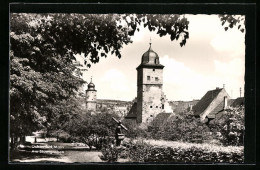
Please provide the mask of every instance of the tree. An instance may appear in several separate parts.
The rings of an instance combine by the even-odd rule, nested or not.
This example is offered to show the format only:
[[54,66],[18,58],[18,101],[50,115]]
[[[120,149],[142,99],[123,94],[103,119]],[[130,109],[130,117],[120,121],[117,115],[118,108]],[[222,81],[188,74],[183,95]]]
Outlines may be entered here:
[[226,26],[224,28],[226,32],[229,29],[227,28],[232,28],[236,26],[237,26],[238,29],[243,33],[245,30],[245,16],[235,15],[230,15],[224,14],[226,15],[219,15],[219,17],[222,23],[222,26]]
[[180,140],[188,142],[191,142],[201,140],[206,140],[210,138],[208,134],[209,131],[210,133],[210,129],[204,124],[200,122],[200,120],[195,117],[194,116],[191,112],[190,112],[179,115],[180,114],[178,114],[171,116],[170,117],[163,120],[156,120],[156,117],[152,123],[150,124],[152,125],[149,129],[153,138],[158,139],[171,140],[176,141]]
[[[100,15],[86,14],[23,14],[13,13],[10,17],[10,60],[11,64],[10,75],[10,130],[13,143],[18,140],[14,139],[19,136],[23,137],[34,131],[44,128],[52,128],[57,125],[57,120],[61,118],[63,114],[72,114],[65,106],[71,101],[76,102],[72,99],[77,95],[77,89],[85,82],[74,74],[77,68],[73,64],[75,60],[74,54],[84,53],[85,57],[85,63],[89,68],[93,62],[98,64],[100,57],[106,57],[109,52],[121,58],[120,50],[124,44],[132,43],[130,38],[137,31],[142,24],[151,31],[157,31],[157,34],[161,36],[170,35],[171,40],[180,40],[180,46],[186,45],[186,41],[189,37],[188,28],[189,23],[185,17],[178,15],[150,15],[142,14],[138,15],[130,14],[125,15],[113,14],[104,14]],[[75,115],[80,109],[74,112]]]
[[230,109],[226,110],[226,113],[216,120],[215,120],[214,124],[211,124],[210,127],[211,128],[213,132],[218,133],[220,132],[221,133],[220,140],[224,145],[233,145],[239,146],[243,145],[244,141],[244,132],[245,128],[244,121],[244,107],[238,107],[236,108],[228,108]]

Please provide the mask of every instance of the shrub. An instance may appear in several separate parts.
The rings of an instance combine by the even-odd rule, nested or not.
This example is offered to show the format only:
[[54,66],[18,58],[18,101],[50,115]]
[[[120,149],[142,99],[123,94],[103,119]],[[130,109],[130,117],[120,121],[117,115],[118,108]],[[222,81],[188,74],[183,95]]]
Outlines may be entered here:
[[244,142],[243,142],[245,126],[244,123],[244,107],[240,107],[238,108],[228,108],[230,109],[226,110],[226,113],[222,115],[219,119],[215,120],[214,124],[211,124],[210,127],[215,133],[220,133],[219,137],[216,136],[218,135],[213,135],[218,139],[225,145],[242,146]]
[[213,139],[211,135],[207,135],[210,133],[210,130],[206,124],[200,122],[200,120],[192,115],[193,114],[189,112],[184,114],[171,116],[163,121],[159,121],[163,123],[157,124],[154,122],[152,122],[150,127],[148,128],[153,139],[161,139],[174,141],[195,142],[201,142],[205,140],[209,140]]
[[135,143],[133,142],[129,143],[128,152],[128,158],[133,162],[147,162],[153,163],[151,162],[164,163],[243,163],[243,149],[235,147],[219,147],[215,145],[203,144],[190,144],[181,143],[175,147],[171,147],[153,146],[142,141],[138,141]]
[[121,148],[120,150],[117,146],[116,148],[113,144],[108,145],[104,146],[101,150],[102,155],[100,157],[101,160],[109,162],[115,162],[119,159],[121,151]]
[[128,146],[128,154],[129,152],[128,157],[134,162],[146,162],[144,161],[148,159],[148,158],[151,153],[151,147],[153,146],[149,145],[142,140],[137,140],[137,142],[133,143],[131,140]]

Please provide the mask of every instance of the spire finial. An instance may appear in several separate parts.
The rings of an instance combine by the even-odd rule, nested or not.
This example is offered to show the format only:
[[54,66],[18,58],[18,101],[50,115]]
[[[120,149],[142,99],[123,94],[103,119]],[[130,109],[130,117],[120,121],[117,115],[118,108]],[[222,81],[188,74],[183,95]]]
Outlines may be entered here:
[[151,40],[151,36],[150,39],[150,44],[149,42],[151,48],[151,43],[152,45]]
[[91,77],[91,83],[92,81],[92,75]]

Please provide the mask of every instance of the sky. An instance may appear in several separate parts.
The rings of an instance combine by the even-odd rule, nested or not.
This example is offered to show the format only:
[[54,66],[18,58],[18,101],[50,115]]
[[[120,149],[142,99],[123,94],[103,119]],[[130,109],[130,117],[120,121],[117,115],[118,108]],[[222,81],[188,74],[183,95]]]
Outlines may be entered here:
[[[240,32],[236,27],[225,31],[217,15],[185,15],[189,21],[189,37],[185,46],[180,47],[179,42],[170,40],[170,36],[161,37],[154,32],[150,32],[147,28],[140,27],[140,31],[132,37],[133,43],[124,46],[121,50],[122,58],[118,59],[115,55],[110,55],[106,58],[100,58],[99,63],[93,64],[88,70],[83,73],[83,79],[90,83],[91,76],[96,87],[98,99],[112,99],[130,101],[134,99],[137,95],[137,73],[136,68],[141,62],[142,55],[148,50],[151,37],[152,49],[160,56],[160,63],[164,65],[163,74],[163,90],[169,101],[189,101],[199,99],[209,90],[213,90],[217,87],[222,88],[224,83],[227,92],[231,98],[236,98],[240,96],[239,88],[242,87],[242,97],[244,92],[245,53],[245,33]],[[77,57],[80,62],[84,62],[79,55]]]

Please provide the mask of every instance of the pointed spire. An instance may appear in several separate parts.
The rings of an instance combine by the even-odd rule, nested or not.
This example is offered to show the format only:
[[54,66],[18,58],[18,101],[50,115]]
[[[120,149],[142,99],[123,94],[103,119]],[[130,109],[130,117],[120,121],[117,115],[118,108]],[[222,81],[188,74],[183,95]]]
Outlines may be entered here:
[[92,77],[91,75],[91,79],[90,83],[92,83]]
[[223,84],[223,88],[225,88],[225,84]]

